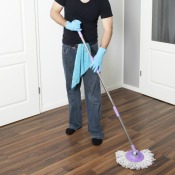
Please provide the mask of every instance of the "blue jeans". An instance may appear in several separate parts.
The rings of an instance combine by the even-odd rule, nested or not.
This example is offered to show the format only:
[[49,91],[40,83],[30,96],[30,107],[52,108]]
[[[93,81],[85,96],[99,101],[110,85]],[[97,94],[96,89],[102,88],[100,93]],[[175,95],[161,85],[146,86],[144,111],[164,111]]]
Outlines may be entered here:
[[[69,103],[69,128],[76,130],[82,127],[82,111],[81,98],[81,94],[80,90],[81,82],[73,89],[71,89],[72,77],[74,68],[74,64],[77,50],[77,48],[66,45],[63,44],[62,51],[63,64],[66,81],[67,94]],[[88,130],[92,138],[96,138],[101,139],[103,138],[103,135],[100,124],[101,108],[101,96],[100,81],[97,73],[95,73],[89,68],[85,74],[80,78],[83,79],[84,84],[85,96],[86,107],[88,118]],[[98,50],[98,46],[99,45],[95,44],[90,46],[91,48],[91,52],[92,56],[94,56]]]

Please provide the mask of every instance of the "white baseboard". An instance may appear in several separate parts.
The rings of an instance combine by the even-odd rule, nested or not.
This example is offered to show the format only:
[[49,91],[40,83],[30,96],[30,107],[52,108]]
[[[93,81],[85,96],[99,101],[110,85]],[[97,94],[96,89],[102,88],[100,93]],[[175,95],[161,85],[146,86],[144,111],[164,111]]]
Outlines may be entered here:
[[136,92],[140,93],[140,88],[136,87],[126,84],[122,84],[122,87]]

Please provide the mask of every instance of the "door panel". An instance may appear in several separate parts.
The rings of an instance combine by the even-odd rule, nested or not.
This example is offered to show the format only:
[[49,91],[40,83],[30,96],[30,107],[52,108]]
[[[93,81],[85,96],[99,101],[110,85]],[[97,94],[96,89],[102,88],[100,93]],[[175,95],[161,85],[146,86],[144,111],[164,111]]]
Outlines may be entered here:
[[1,25],[0,34],[0,39],[1,45],[0,54],[5,54],[16,52],[20,52],[24,51],[24,40],[23,31],[24,21],[24,14],[22,11],[23,9],[22,4],[22,0],[15,0],[13,1],[6,1],[1,4],[0,11],[1,15],[0,16]]
[[[152,50],[151,52],[150,75],[150,81],[154,83],[155,85],[168,87],[171,88],[175,88],[175,77],[174,77],[170,75],[175,75],[175,67],[174,69],[175,63],[174,54],[164,52],[160,51]],[[165,60],[166,57],[166,62]]]
[[[14,64],[16,65],[5,66],[0,69],[0,79],[5,81],[2,83],[1,84],[1,89],[0,94],[1,98],[0,105],[1,108],[7,106],[13,105],[14,104],[18,104],[22,102],[26,101],[27,97],[26,80],[27,79],[25,73],[26,69],[25,64]],[[7,94],[8,92],[8,96],[3,94]],[[11,78],[14,77],[16,78]]]
[[38,79],[37,60],[37,53],[35,21],[35,1],[19,0],[15,0],[11,1],[2,1],[0,8],[0,19],[1,23],[0,32],[0,89],[0,126],[7,124],[38,114],[40,110],[39,107]]
[[141,72],[140,81],[140,88],[142,93],[144,94],[175,105],[175,71],[174,67],[175,63],[175,43],[174,45],[175,34],[174,25],[170,25],[175,19],[175,14],[173,9],[175,9],[175,5],[174,1],[170,0],[165,1],[159,0],[149,0],[145,1],[142,1],[141,12],[141,47],[140,60],[141,58],[140,67]]

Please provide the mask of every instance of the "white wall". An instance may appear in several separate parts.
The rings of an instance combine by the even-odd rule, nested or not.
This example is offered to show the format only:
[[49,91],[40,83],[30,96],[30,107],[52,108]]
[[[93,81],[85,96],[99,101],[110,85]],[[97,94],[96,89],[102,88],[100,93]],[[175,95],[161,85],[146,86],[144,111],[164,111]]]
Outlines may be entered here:
[[139,0],[132,1],[128,0],[125,0],[124,17],[124,78],[123,76],[124,82],[124,87],[128,87],[131,89],[136,90],[136,88],[139,88],[139,82],[140,62],[140,26],[141,6],[141,1]]
[[[124,2],[120,0],[109,0],[110,2],[113,14],[113,35],[109,46],[105,55],[105,58],[103,64],[102,76],[107,87],[110,90],[116,89],[122,86],[123,68],[123,42],[124,22]],[[100,37],[102,34],[102,27],[100,21],[99,22],[99,39],[102,37]]]
[[[38,0],[37,8],[38,18],[38,26],[37,24],[38,31],[39,51],[38,49],[40,61],[40,72],[41,70],[40,78],[42,102],[42,107],[41,111],[45,111],[67,104],[67,96],[65,86],[64,72],[63,71],[61,54],[62,46],[62,27],[58,26],[50,17],[50,8],[52,4],[53,0],[47,1]],[[124,8],[123,1],[119,0],[110,0],[110,1],[114,16],[114,29],[113,36],[111,42],[104,59],[102,76],[106,85],[109,90],[115,89],[122,86],[122,70],[123,48],[123,18]],[[100,32],[99,39],[100,39],[102,28],[100,23]]]

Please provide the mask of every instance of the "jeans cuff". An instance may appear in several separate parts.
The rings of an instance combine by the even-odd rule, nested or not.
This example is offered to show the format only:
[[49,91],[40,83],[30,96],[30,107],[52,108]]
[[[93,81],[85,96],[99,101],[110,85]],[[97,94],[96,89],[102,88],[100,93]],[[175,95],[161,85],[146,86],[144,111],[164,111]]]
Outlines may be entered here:
[[77,130],[81,128],[83,126],[76,126],[72,124],[69,124],[69,128],[72,129]]

